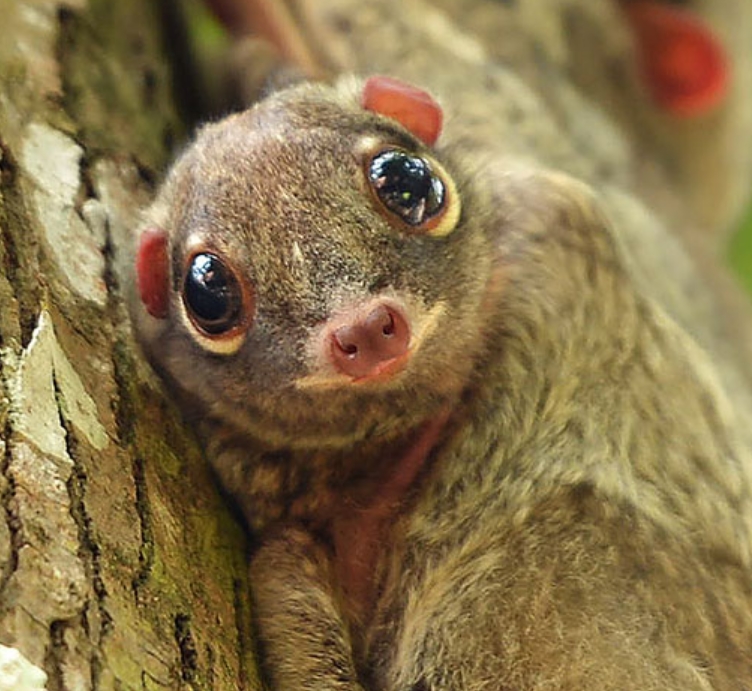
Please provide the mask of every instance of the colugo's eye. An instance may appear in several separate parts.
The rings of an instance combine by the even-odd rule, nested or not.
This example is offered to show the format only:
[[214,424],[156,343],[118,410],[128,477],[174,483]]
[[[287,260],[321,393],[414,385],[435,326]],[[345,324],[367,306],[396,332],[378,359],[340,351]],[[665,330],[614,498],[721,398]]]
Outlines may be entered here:
[[243,288],[240,280],[226,262],[216,254],[202,251],[194,254],[188,261],[183,288],[183,300],[192,323],[204,334],[210,337],[221,337],[233,333],[244,324],[248,317],[246,313],[247,307]]
[[377,198],[384,208],[412,229],[428,232],[433,235],[445,235],[453,229],[459,217],[459,202],[454,185],[438,164],[399,149],[387,149],[375,154],[370,160],[367,167],[368,180]]

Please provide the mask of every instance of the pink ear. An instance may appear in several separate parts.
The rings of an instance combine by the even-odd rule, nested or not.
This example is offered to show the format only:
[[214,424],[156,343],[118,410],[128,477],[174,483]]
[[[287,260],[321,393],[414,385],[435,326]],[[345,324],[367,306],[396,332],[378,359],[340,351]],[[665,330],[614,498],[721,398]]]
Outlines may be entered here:
[[397,79],[384,76],[372,76],[365,81],[361,103],[364,108],[396,120],[417,137],[430,146],[436,142],[441,131],[443,118],[442,109],[429,93]]
[[623,5],[635,33],[640,47],[641,68],[648,87],[657,103],[673,115],[683,117],[702,115],[718,105],[727,92],[729,71],[724,49],[709,27],[688,10],[653,0],[634,0]]
[[136,260],[137,281],[140,297],[148,312],[153,316],[161,319],[166,317],[168,313],[169,297],[169,273],[167,243],[167,234],[161,228],[150,228],[143,231],[141,235]]

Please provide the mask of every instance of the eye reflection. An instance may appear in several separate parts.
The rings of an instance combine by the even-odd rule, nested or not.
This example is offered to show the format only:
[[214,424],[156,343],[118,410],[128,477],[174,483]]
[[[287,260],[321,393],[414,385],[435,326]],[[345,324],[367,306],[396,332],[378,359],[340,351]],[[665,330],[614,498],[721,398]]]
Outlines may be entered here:
[[419,227],[442,212],[444,208],[446,195],[444,183],[433,171],[428,161],[400,150],[387,150],[378,154],[371,160],[368,170],[368,178],[377,196],[386,209],[393,213],[410,226]]

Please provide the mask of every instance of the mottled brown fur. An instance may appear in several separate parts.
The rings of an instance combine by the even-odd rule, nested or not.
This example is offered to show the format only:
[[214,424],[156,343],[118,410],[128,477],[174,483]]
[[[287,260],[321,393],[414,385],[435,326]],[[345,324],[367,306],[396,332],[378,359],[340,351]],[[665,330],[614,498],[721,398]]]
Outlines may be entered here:
[[[456,111],[433,154],[454,178],[463,203],[458,227],[443,239],[400,233],[377,211],[366,189],[358,149],[364,135],[421,152],[426,149],[395,123],[360,109],[356,81],[334,87],[302,85],[271,97],[251,110],[205,128],[174,167],[147,219],[170,233],[174,287],[168,319],[152,319],[136,304],[133,315],[145,352],[205,435],[208,457],[259,541],[250,568],[265,669],[272,688],[283,690],[464,691],[497,690],[742,691],[752,689],[752,471],[746,387],[724,390],[739,361],[718,373],[709,339],[700,346],[677,310],[650,287],[672,263],[645,266],[632,250],[641,232],[660,242],[664,228],[638,204],[612,187],[595,193],[584,184],[518,155],[490,156]],[[309,347],[325,319],[376,295],[398,296],[427,334],[403,371],[379,383],[306,380],[318,368]],[[197,235],[233,258],[254,284],[257,313],[244,343],[234,355],[207,354],[180,317],[180,278],[188,239]]]

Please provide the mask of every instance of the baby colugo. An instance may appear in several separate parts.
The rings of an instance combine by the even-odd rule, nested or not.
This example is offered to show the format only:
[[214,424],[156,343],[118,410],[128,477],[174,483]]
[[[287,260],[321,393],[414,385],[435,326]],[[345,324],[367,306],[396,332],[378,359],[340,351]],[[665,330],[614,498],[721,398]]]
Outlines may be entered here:
[[373,76],[364,82],[294,86],[204,129],[176,163],[144,222],[136,258],[138,294],[132,306],[137,333],[148,358],[196,425],[219,479],[241,508],[257,545],[249,565],[264,669],[271,689],[402,691],[540,690],[741,691],[752,687],[751,459],[736,437],[734,416],[702,351],[669,317],[637,288],[613,228],[594,193],[579,181],[520,160],[492,160],[467,136],[459,115],[442,128],[442,110],[426,92],[394,80]]

